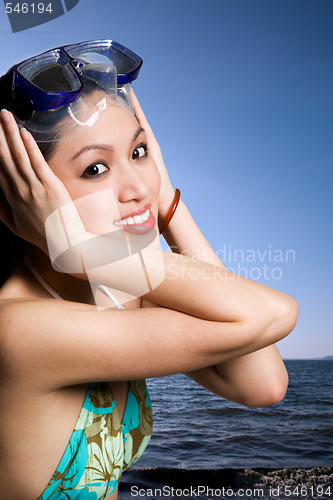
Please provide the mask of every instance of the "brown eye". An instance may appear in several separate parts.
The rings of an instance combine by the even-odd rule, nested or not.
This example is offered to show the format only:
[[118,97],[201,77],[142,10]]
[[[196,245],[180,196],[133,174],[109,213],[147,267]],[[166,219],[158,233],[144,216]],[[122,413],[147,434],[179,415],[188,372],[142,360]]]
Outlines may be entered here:
[[134,149],[132,156],[132,159],[138,159],[147,156],[147,145],[141,144]]
[[90,165],[84,172],[82,176],[83,177],[98,177],[102,175],[108,171],[109,169],[102,163],[97,163]]

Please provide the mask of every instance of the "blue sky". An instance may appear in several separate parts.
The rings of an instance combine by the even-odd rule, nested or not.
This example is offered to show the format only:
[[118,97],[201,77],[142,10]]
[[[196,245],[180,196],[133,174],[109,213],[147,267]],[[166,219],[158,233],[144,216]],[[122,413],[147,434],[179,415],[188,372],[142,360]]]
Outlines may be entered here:
[[299,321],[293,333],[279,344],[281,354],[287,358],[318,357],[333,354],[332,326],[329,315],[333,305],[332,239],[333,91],[333,1],[329,0],[130,0],[123,2],[108,0],[80,0],[77,6],[63,16],[39,27],[13,34],[2,3],[0,9],[1,74],[13,63],[57,45],[95,38],[113,38],[141,55],[145,63],[134,87],[161,146],[173,185],[181,189],[182,197],[205,236],[227,266],[245,276],[292,295],[298,301],[300,309]]

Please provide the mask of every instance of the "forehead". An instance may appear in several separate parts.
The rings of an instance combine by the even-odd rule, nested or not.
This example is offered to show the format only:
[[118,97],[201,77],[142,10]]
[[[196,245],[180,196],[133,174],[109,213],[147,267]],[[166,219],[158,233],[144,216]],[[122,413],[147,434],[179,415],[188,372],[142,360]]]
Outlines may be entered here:
[[72,133],[66,133],[66,129],[64,126],[64,131],[60,133],[59,138],[58,149],[69,148],[74,149],[93,142],[99,142],[108,143],[116,148],[118,144],[122,144],[131,139],[139,126],[137,119],[133,116],[118,106],[111,105],[99,113],[95,122],[90,126],[85,125],[83,126],[77,125]]

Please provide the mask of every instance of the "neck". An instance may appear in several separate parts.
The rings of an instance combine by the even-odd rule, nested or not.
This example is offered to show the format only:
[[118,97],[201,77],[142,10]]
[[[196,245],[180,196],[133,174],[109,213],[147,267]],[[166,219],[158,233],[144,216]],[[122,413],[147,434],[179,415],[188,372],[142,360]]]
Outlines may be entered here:
[[55,271],[52,266],[49,257],[40,249],[31,244],[27,244],[25,255],[38,272],[51,287],[54,288],[63,299],[75,302],[91,304],[95,304],[90,284],[87,280],[72,276],[71,275]]

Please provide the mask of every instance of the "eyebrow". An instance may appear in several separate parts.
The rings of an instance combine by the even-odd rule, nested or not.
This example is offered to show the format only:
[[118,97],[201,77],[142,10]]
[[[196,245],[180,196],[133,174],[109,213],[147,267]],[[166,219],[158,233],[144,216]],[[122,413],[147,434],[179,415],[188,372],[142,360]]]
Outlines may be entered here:
[[[113,151],[113,147],[111,145],[103,144],[90,144],[92,145],[87,145],[74,154],[70,161],[72,161],[76,159],[84,153],[88,151],[97,150],[102,150],[106,151],[111,152]],[[142,132],[146,131],[140,126],[136,131],[133,136],[132,140],[132,144],[135,141]]]

